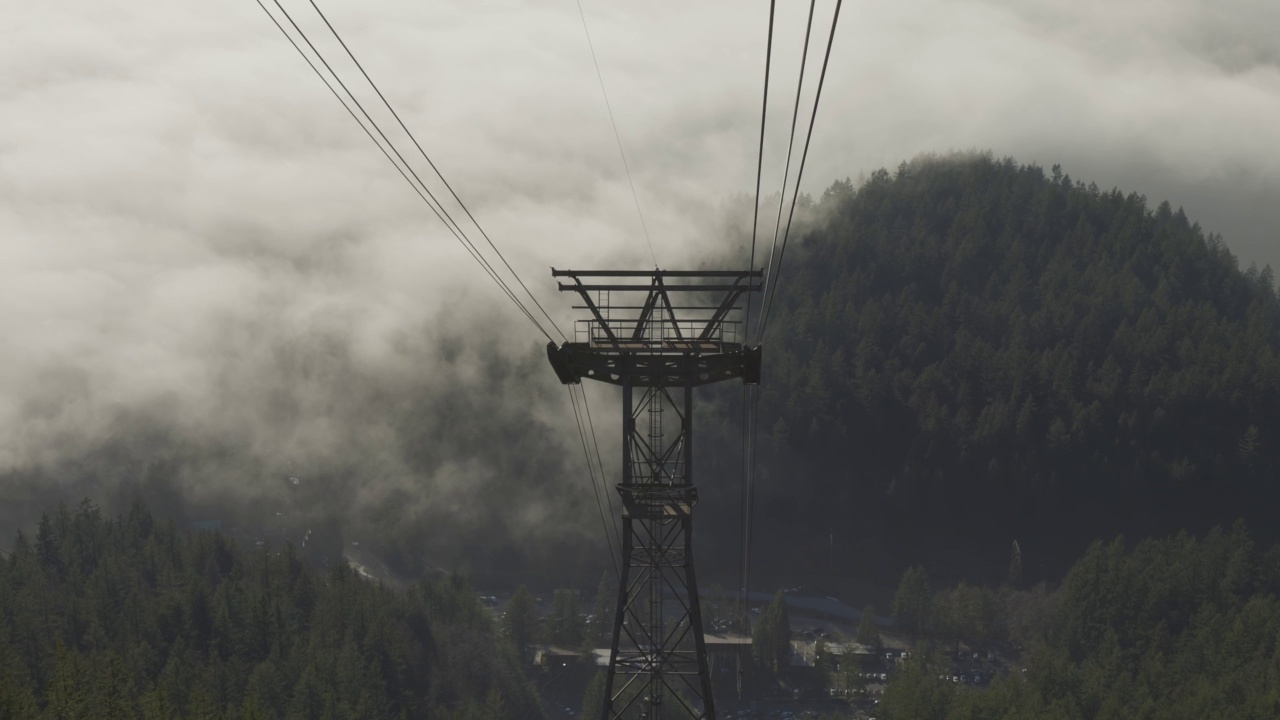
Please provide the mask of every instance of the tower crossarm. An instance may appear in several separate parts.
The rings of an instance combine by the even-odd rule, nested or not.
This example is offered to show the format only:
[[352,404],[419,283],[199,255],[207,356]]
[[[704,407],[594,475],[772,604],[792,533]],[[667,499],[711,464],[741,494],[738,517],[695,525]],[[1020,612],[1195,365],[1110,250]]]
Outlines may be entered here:
[[[576,323],[574,337],[561,345],[548,344],[548,358],[562,383],[575,384],[586,378],[619,385],[629,382],[635,386],[663,386],[702,385],[740,377],[747,384],[758,384],[760,371],[760,348],[747,345],[741,301],[746,292],[760,292],[763,271],[580,270],[553,270],[553,276],[564,279],[558,289],[579,294],[591,316]],[[675,292],[684,297],[696,293],[693,301],[677,302],[672,299]]]

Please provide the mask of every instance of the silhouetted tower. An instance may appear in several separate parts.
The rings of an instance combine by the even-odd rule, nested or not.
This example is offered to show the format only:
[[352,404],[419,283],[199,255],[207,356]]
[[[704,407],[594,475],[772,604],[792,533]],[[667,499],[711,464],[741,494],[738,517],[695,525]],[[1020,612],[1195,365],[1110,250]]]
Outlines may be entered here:
[[[568,279],[558,289],[578,293],[592,317],[576,322],[574,338],[560,346],[548,343],[549,360],[562,384],[576,384],[585,378],[622,386],[622,478],[617,490],[622,500],[622,564],[601,720],[678,718],[715,719],[715,714],[694,570],[692,510],[698,499],[693,480],[693,403],[695,386],[737,378],[750,385],[759,383],[761,349],[747,346],[739,302],[746,292],[759,292],[762,271],[553,271],[553,277]],[[673,304],[672,294],[691,300]]]

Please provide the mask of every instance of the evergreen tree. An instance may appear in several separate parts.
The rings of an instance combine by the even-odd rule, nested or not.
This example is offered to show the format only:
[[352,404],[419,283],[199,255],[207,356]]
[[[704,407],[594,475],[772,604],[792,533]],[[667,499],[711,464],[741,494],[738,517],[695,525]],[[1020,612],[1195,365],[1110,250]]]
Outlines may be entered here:
[[597,672],[588,683],[582,700],[581,715],[585,720],[593,720],[600,717],[605,701],[605,673]]
[[906,664],[902,672],[897,674],[885,689],[882,709],[886,716],[896,718],[910,718],[914,720],[948,720],[956,690],[952,681],[938,677],[941,671],[946,670],[947,664],[929,650],[918,650]]
[[572,647],[576,647],[582,643],[585,636],[585,626],[580,607],[579,593],[575,590],[569,589],[559,589],[554,592],[549,620],[550,628],[550,639],[552,643]]
[[590,635],[594,642],[608,644],[611,640],[618,590],[616,576],[606,570],[602,575],[597,591],[594,616],[590,629]]
[[790,622],[784,592],[780,589],[771,603],[761,613],[752,630],[752,646],[755,657],[767,671],[777,674],[789,666],[792,653]]
[[893,617],[898,627],[916,636],[920,634],[929,618],[931,596],[927,574],[922,566],[913,566],[904,573],[893,601]]
[[881,644],[881,640],[875,614],[875,608],[871,605],[867,605],[863,611],[857,637],[857,641],[861,644],[878,649]]
[[522,584],[517,589],[510,599],[506,608],[503,624],[504,634],[519,654],[523,654],[525,648],[533,639],[535,617],[534,598],[526,586]]

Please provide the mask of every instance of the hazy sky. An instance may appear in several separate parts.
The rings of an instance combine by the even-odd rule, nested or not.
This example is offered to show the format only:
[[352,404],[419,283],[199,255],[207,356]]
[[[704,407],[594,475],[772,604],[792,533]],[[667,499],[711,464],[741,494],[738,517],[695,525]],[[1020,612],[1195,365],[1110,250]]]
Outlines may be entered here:
[[[450,333],[496,328],[515,340],[485,351],[527,358],[539,339],[421,204],[253,1],[67,0],[12,8],[0,37],[0,468],[21,467],[104,441],[122,411],[144,407],[186,430],[241,438],[260,459],[313,457],[382,443],[373,408],[406,377],[427,389],[475,382],[468,364],[432,345]],[[849,0],[844,6],[804,185],[809,191],[929,152],[977,149],[1064,169],[1076,178],[1168,200],[1226,240],[1243,260],[1280,265],[1280,37],[1280,4],[1273,2],[1146,1],[992,2],[910,0],[876,3]],[[574,2],[327,0],[321,6],[494,240],[562,323],[570,316],[568,298],[554,296],[548,266],[650,265]],[[753,189],[767,2],[583,2],[658,261],[676,267],[726,246],[724,213],[730,197]],[[765,190],[777,189],[807,3],[780,1]],[[365,101],[374,101],[305,1],[283,3]],[[819,2],[811,67],[816,73],[833,3]],[[552,412],[544,419],[570,439],[571,423]],[[531,395],[558,391],[548,369]],[[348,425],[353,393],[365,410]]]

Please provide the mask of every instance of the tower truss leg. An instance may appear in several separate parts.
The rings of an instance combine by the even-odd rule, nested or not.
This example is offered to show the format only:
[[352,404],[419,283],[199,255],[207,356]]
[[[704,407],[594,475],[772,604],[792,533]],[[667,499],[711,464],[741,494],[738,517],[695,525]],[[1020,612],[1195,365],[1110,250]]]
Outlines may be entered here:
[[[623,384],[624,423],[623,478],[618,490],[622,497],[623,555],[602,720],[710,719],[715,717],[693,559],[693,532],[692,509],[698,498],[691,478],[693,387],[689,382],[678,405],[667,387],[645,387],[637,404],[633,387]],[[672,424],[661,418],[670,412],[679,420],[678,431],[670,432]],[[637,426],[640,417],[647,419],[642,433]]]
[[[575,292],[592,318],[577,322],[573,339],[547,345],[548,360],[561,383],[577,384],[586,379],[621,386],[623,393],[623,474],[617,489],[622,498],[622,561],[601,720],[716,720],[694,565],[692,510],[698,499],[693,480],[693,388],[736,378],[751,386],[760,382],[761,348],[745,344],[746,319],[738,302],[748,293],[762,292],[763,270],[655,270],[551,270],[562,292]],[[642,431],[636,427],[643,415]]]

